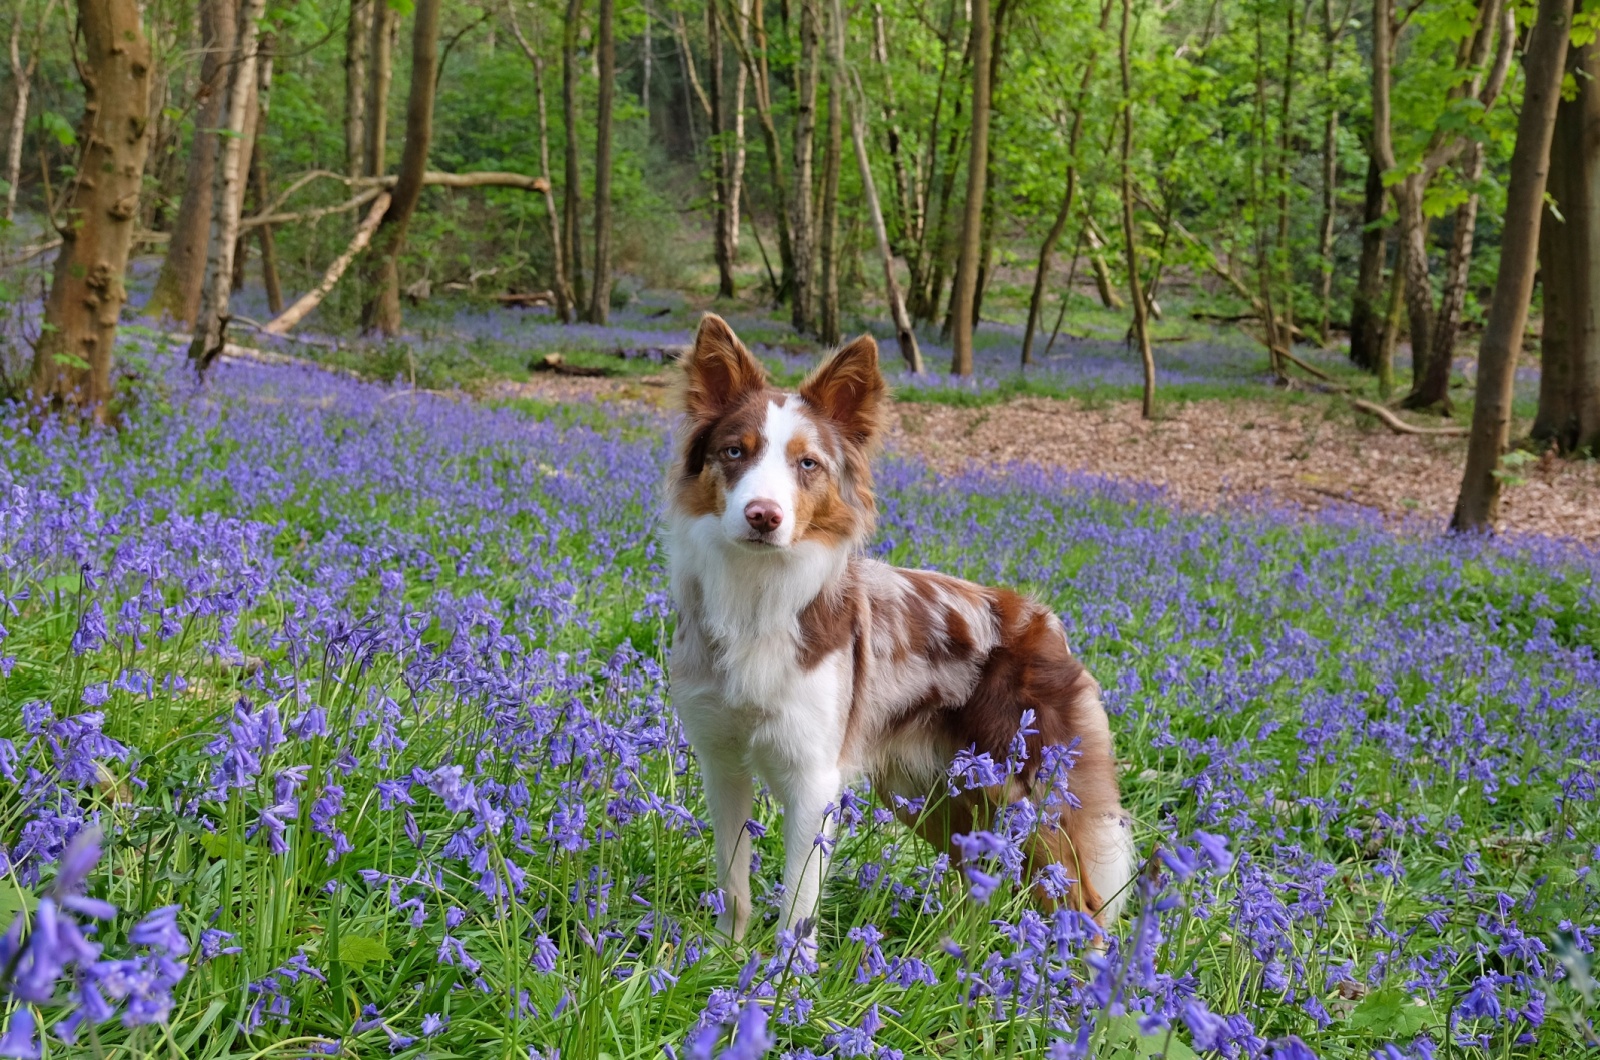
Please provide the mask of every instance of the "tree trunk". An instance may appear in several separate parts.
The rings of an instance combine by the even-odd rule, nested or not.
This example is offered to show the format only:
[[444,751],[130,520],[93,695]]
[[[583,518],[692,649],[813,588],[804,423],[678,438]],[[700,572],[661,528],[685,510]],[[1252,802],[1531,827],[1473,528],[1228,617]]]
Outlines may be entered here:
[[199,9],[203,55],[197,99],[195,130],[190,146],[183,193],[160,271],[144,311],[148,316],[165,317],[182,326],[192,325],[199,310],[212,212],[212,195],[219,141],[216,130],[224,123],[229,69],[226,63],[236,38],[236,0],[201,0]]
[[[1434,326],[1433,345],[1429,360],[1430,370],[1444,369],[1448,387],[1448,373],[1454,361],[1455,348],[1465,303],[1479,201],[1477,192],[1469,192],[1466,200],[1457,207],[1454,218],[1452,241],[1446,266],[1444,288]],[[1482,144],[1475,141],[1467,147],[1468,154],[1462,165],[1461,182],[1469,188],[1474,187],[1482,175],[1484,161]]]
[[1387,401],[1394,389],[1394,363],[1400,335],[1404,327],[1406,274],[1397,259],[1395,267],[1391,270],[1388,305],[1383,321],[1377,352],[1376,371],[1380,396]]
[[1123,302],[1114,285],[1104,254],[1106,243],[1104,236],[1093,219],[1086,214],[1085,219],[1085,231],[1092,271],[1095,279],[1097,293],[1104,307],[1108,309],[1119,310],[1123,308]]
[[[864,94],[857,84],[855,98],[849,100],[849,122],[865,200],[873,227],[885,276],[885,294],[902,356],[911,372],[918,374],[923,373],[923,362],[914,328],[906,308],[896,275],[894,257],[873,176],[866,141],[862,111]],[[835,62],[842,68],[842,36],[836,46],[841,53]],[[834,12],[841,12],[842,0],[834,0]]]
[[373,251],[368,260],[368,301],[362,312],[362,329],[369,333],[376,331],[388,338],[398,334],[401,325],[399,259],[410,218],[419,200],[424,184],[431,141],[433,103],[437,78],[440,0],[417,0],[414,10],[411,81],[407,104],[405,141],[397,180],[391,201],[373,237]]
[[[85,89],[85,110],[78,137],[80,148],[76,176],[66,190],[62,240],[44,310],[45,326],[36,345],[32,374],[33,396],[41,404],[76,406],[87,410],[98,423],[109,420],[110,378],[116,323],[126,297],[123,281],[134,228],[149,141],[148,104],[152,56],[141,26],[137,0],[78,0],[79,65]],[[85,174],[94,174],[100,179],[82,180]]]
[[[920,240],[921,220],[919,211],[920,189],[915,187],[903,155],[893,78],[888,61],[887,31],[882,5],[874,2],[873,9],[874,26],[873,59],[882,73],[882,105],[888,149],[895,180],[896,208],[901,220],[902,244],[908,248]],[[908,249],[908,262],[911,256]]]
[[[742,61],[735,64],[734,85],[731,100],[731,144],[728,149],[730,159],[728,221],[728,241],[731,259],[737,264],[741,230],[741,207],[747,156],[745,110],[748,85],[748,72]],[[734,32],[747,35],[752,0],[738,0],[739,20]]]
[[1133,313],[1134,334],[1139,346],[1144,378],[1141,409],[1143,419],[1153,418],[1155,386],[1155,369],[1147,325],[1145,300],[1141,287],[1140,268],[1138,263],[1132,180],[1133,104],[1130,56],[1131,16],[1131,0],[1122,0],[1122,14],[1119,52],[1122,88],[1122,136],[1120,166],[1123,228],[1126,251],[1130,297]]
[[[1032,349],[1042,307],[1045,287],[1055,248],[1065,228],[1074,204],[1078,180],[1077,154],[1083,125],[1088,91],[1092,83],[1097,54],[1092,52],[1087,57],[1072,110],[1072,121],[1067,144],[1068,162],[1061,204],[1040,249],[1022,344],[1021,363],[1025,366],[1032,363]],[[1111,4],[1108,0],[1102,6],[1099,30],[1104,33],[1109,23]]]
[[250,118],[259,101],[257,95],[259,40],[257,30],[267,0],[244,0],[239,9],[235,42],[229,55],[224,129],[218,151],[212,189],[212,212],[201,301],[188,356],[197,374],[203,375],[225,346],[229,320],[233,268],[247,167],[246,148],[250,141]]
[[811,333],[815,325],[813,275],[816,241],[812,195],[815,116],[819,77],[818,40],[820,29],[819,0],[801,0],[799,36],[799,63],[796,72],[796,116],[794,128],[794,171],[790,206],[794,263],[791,285],[793,328],[802,335]]
[[1559,104],[1553,137],[1547,190],[1560,212],[1560,220],[1546,212],[1540,231],[1540,271],[1544,297],[1539,404],[1531,435],[1536,439],[1555,443],[1563,452],[1600,452],[1600,84],[1600,48],[1592,42],[1570,51],[1569,66],[1577,86],[1577,97]]
[[[257,236],[260,247],[263,281],[270,313],[275,317],[283,311],[283,297],[280,277],[277,265],[275,242],[272,226],[268,224],[257,226]],[[269,190],[264,158],[258,135],[258,143],[252,159],[253,184],[256,201],[259,207],[266,205]]]
[[540,164],[540,175],[544,183],[542,191],[552,251],[553,291],[557,316],[564,323],[573,323],[575,314],[564,262],[564,243],[550,179],[549,143],[546,98],[544,87],[544,61],[535,44],[529,42],[523,33],[515,14],[515,6],[512,2],[507,8],[515,38],[534,69],[534,83],[538,121]]
[[385,0],[368,0],[373,5],[367,58],[369,66],[365,105],[364,169],[368,176],[383,176],[386,170],[386,161],[388,103],[393,73],[393,47],[398,24],[398,12]]
[[1492,531],[1498,519],[1500,496],[1499,464],[1509,442],[1515,366],[1527,320],[1537,262],[1537,253],[1553,134],[1573,11],[1573,0],[1540,0],[1524,55],[1524,91],[1509,175],[1500,261],[1479,360],[1473,419],[1461,491],[1451,525],[1455,531]]
[[1413,388],[1403,403],[1406,408],[1440,407],[1448,412],[1448,384],[1449,364],[1444,364],[1442,374],[1431,362],[1435,318],[1429,260],[1428,233],[1429,223],[1422,209],[1423,190],[1421,175],[1412,175],[1392,187],[1392,193],[1397,203],[1399,247],[1397,266],[1406,272],[1405,296],[1412,356]]
[[579,73],[577,52],[581,27],[583,0],[568,0],[563,28],[562,77],[563,116],[565,131],[565,169],[563,189],[562,254],[566,265],[575,308],[582,306],[586,299],[581,250],[581,180],[578,120],[578,89]]
[[983,214],[986,195],[991,82],[992,44],[989,0],[971,0],[972,68],[972,104],[966,200],[964,206],[960,249],[952,297],[951,331],[952,341],[952,374],[969,377],[974,371],[973,337],[974,326],[973,309],[981,263]]
[[364,175],[366,113],[367,69],[373,8],[386,0],[350,0],[346,34],[344,64],[345,94],[344,132],[347,176],[354,178]]
[[780,302],[786,291],[792,291],[795,266],[787,174],[784,155],[774,117],[763,4],[741,1],[738,10],[742,23],[730,34],[753,88],[756,109],[771,179],[771,191],[778,234],[782,279],[774,295]]
[[13,220],[18,193],[26,121],[31,93],[31,80],[37,70],[43,37],[55,6],[55,0],[47,0],[34,31],[27,62],[22,61],[20,53],[22,30],[22,8],[19,3],[13,22],[9,50],[14,83],[14,103],[7,156],[6,180],[8,185],[4,216],[7,221]]
[[615,89],[615,49],[613,9],[614,0],[598,0],[598,70],[599,80],[597,102],[594,201],[595,206],[593,277],[588,318],[591,323],[603,325],[608,321],[612,283],[611,239],[612,130],[613,101]]
[[[719,29],[717,0],[707,0],[706,9],[708,112],[710,135],[710,159],[712,175],[713,241],[714,258],[718,273],[718,296],[732,299],[736,293],[734,273],[733,222],[735,202],[730,189],[731,155],[727,141],[728,104],[725,98],[723,50]],[[682,43],[687,53],[688,45],[686,36]]]
[[1386,234],[1381,222],[1384,212],[1385,191],[1382,181],[1382,166],[1376,157],[1369,157],[1364,192],[1362,233],[1357,282],[1351,303],[1349,356],[1353,363],[1367,371],[1377,371],[1383,330],[1382,301]]
[[[839,240],[838,200],[843,147],[842,136],[843,115],[842,110],[844,86],[842,64],[830,61],[828,71],[828,94],[822,188],[820,247],[821,282],[819,324],[819,337],[824,344],[837,345],[841,340],[840,297],[840,262],[842,250]],[[830,26],[830,35],[843,35],[844,26]]]

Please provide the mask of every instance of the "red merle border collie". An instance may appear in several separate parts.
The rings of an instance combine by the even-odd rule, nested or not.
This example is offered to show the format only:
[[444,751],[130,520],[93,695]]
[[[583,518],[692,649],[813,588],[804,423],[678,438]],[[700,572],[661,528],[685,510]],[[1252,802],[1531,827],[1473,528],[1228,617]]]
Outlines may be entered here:
[[[779,926],[806,937],[813,928],[824,870],[829,811],[852,781],[865,776],[908,824],[958,862],[956,838],[990,826],[996,810],[1024,799],[1053,804],[1027,843],[1028,872],[1070,883],[1036,890],[1046,903],[1060,899],[1106,924],[1117,915],[1136,867],[1128,820],[1120,804],[1109,728],[1096,681],[1072,655],[1061,623],[1049,609],[1023,596],[927,571],[897,569],[861,553],[876,522],[870,459],[881,436],[886,391],[873,338],[866,335],[834,353],[793,393],[780,392],[723,320],[707,314],[685,361],[684,417],[670,480],[667,520],[672,594],[679,615],[669,668],[673,699],[704,773],[724,904],[717,927],[734,941],[742,938],[751,915],[749,819],[757,775],[784,805],[785,889]],[[1018,760],[1019,737],[1028,753],[1004,781],[949,796],[946,773],[959,752],[988,753],[996,763]],[[1064,760],[1070,761],[1069,799],[1056,798]]]

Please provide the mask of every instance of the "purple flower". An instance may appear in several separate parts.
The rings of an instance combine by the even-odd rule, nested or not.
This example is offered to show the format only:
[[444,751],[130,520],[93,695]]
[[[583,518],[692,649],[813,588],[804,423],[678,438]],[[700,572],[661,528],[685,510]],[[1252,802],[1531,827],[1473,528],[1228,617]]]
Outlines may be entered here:
[[33,1013],[27,1005],[19,1005],[12,1012],[7,1022],[4,1035],[0,1037],[0,1056],[17,1060],[39,1060],[42,1054]]

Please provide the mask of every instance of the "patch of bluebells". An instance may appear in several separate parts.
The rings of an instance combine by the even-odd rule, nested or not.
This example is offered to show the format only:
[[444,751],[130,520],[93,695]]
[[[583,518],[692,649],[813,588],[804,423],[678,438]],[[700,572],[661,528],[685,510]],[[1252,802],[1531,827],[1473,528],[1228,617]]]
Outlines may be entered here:
[[[864,788],[841,798],[821,946],[771,931],[782,894],[771,878],[780,835],[765,799],[749,832],[760,865],[749,950],[735,952],[709,935],[718,906],[698,777],[670,709],[657,511],[667,420],[637,411],[627,432],[607,432],[293,368],[224,363],[203,392],[169,356],[150,350],[152,394],[118,435],[7,414],[0,483],[0,656],[13,673],[49,674],[0,690],[0,767],[14,812],[0,818],[0,867],[58,912],[54,956],[10,969],[38,1008],[15,1008],[1,1049],[82,1047],[84,1020],[114,1042],[220,988],[240,1015],[204,1032],[254,1052],[297,1037],[373,1055],[425,1048],[471,1055],[510,1040],[544,1058],[581,1028],[639,1024],[682,1056],[901,1056],[932,1040],[1027,1032],[1055,1058],[1092,1056],[1115,1036],[1175,1037],[1216,1056],[1285,1059],[1491,1048],[1529,1057],[1576,1040],[1597,934],[1600,556],[1563,542],[1395,536],[1356,508],[1312,518],[1248,498],[1226,516],[1178,514],[1156,490],[1023,466],[942,477],[907,457],[884,462],[877,554],[992,582],[1026,585],[1060,609],[1073,642],[1104,686],[1144,866],[1124,918],[1106,933],[1076,909],[1028,904],[1030,886],[1064,897],[1071,869],[1025,878],[1031,832],[1074,804],[1070,747],[1040,769],[1053,780],[1041,806],[1006,806],[989,829],[959,838],[959,860],[935,854],[893,820],[919,800],[883,805]],[[125,883],[152,911],[128,927],[76,888],[54,893],[95,814],[141,857],[124,859]],[[947,777],[952,790],[1001,784],[1025,763],[1023,742],[1001,759],[963,752]],[[1351,1030],[1393,997],[1427,1012],[1424,1027],[1401,1044]],[[237,939],[225,930],[272,907],[293,920]],[[205,987],[184,969],[211,960]]]

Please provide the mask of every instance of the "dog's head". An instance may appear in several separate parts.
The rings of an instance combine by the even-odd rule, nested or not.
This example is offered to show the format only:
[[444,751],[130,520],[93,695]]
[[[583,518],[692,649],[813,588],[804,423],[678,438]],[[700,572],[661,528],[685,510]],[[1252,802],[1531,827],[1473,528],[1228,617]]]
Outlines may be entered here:
[[770,386],[765,370],[720,317],[708,313],[701,321],[692,349],[684,359],[683,419],[673,477],[671,502],[676,513],[693,518],[711,517],[729,547],[780,553],[806,541],[833,547],[854,547],[869,537],[876,519],[869,460],[881,436],[886,387],[878,365],[876,340],[864,335],[833,353],[791,394]]

